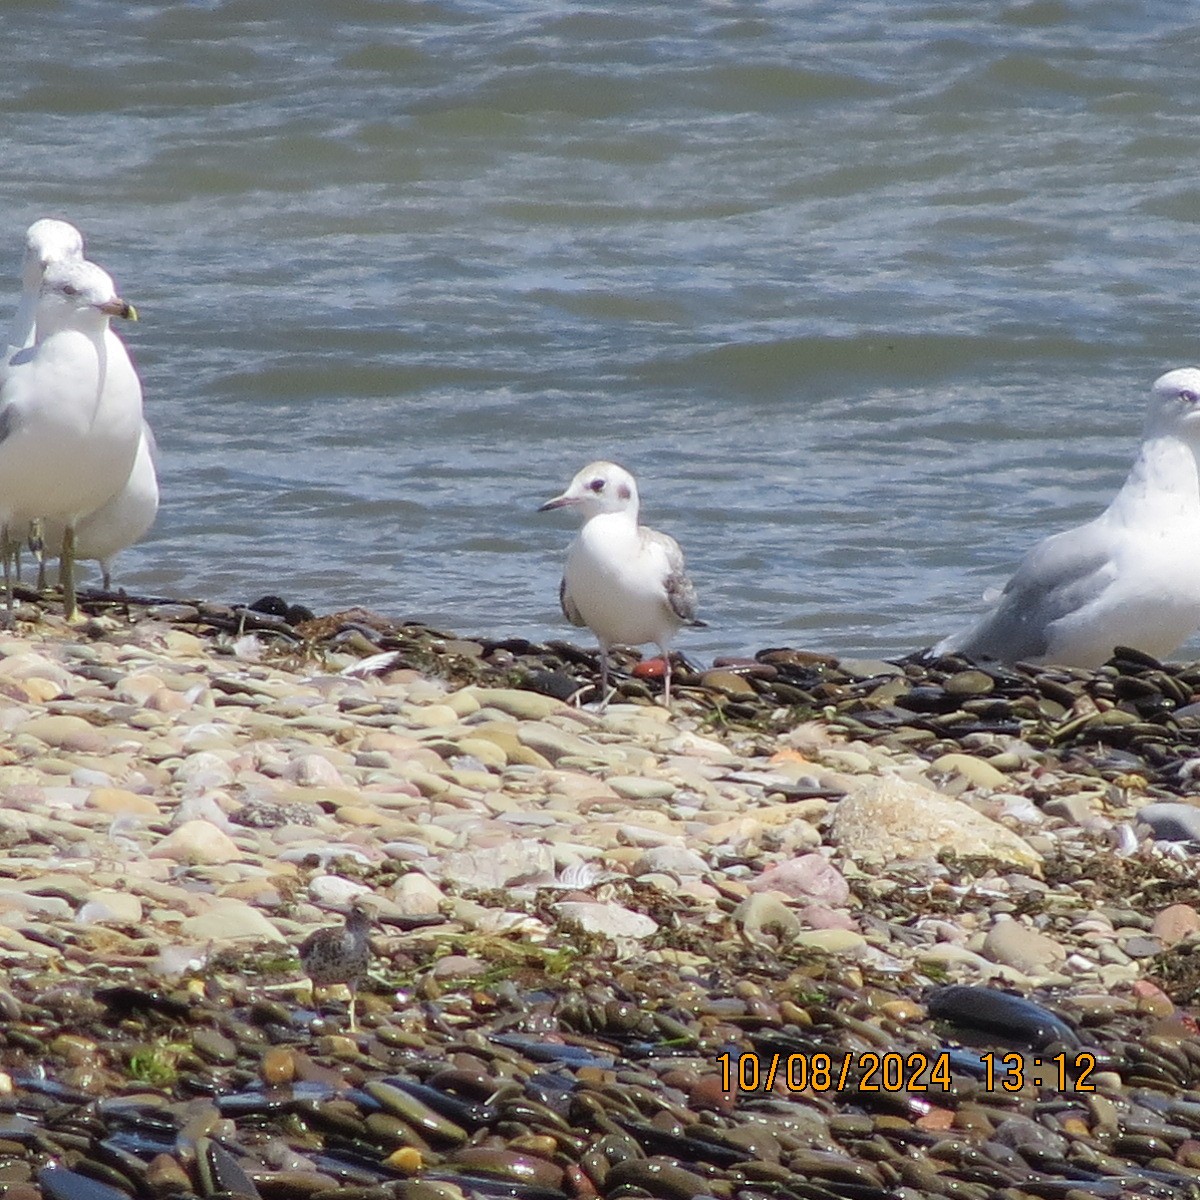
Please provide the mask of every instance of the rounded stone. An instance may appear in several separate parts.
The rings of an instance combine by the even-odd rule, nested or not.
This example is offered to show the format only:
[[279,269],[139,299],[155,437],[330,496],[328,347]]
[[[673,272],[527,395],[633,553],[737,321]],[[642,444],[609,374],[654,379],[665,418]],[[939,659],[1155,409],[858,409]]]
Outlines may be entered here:
[[671,797],[676,791],[675,785],[665,780],[652,779],[639,776],[613,776],[605,780],[609,787],[620,796],[630,800],[642,800],[663,799]]
[[34,737],[48,745],[58,749],[93,754],[104,753],[108,748],[108,739],[95,727],[81,717],[69,715],[46,715],[27,720],[17,727],[16,733]]
[[242,852],[233,839],[216,826],[205,820],[196,819],[184,822],[150,850],[150,858],[168,858],[183,863],[205,863],[212,864],[230,862],[242,858]]
[[1003,773],[986,760],[967,754],[953,752],[942,755],[931,764],[934,770],[949,773],[957,773],[967,780],[973,787],[997,790],[1008,785],[1008,779]]
[[1028,975],[1033,975],[1053,968],[1065,961],[1067,953],[1063,946],[1051,938],[1015,920],[1006,919],[997,921],[984,940],[982,951],[985,956],[993,961],[1011,966]]
[[281,942],[285,940],[282,934],[259,910],[239,900],[224,898],[213,901],[210,909],[202,914],[185,919],[181,925],[181,932],[185,938],[197,941],[211,940],[222,943],[241,940]]
[[849,897],[849,886],[837,868],[819,853],[805,854],[768,868],[748,885],[756,892],[772,890],[781,892],[793,898],[809,898],[837,906],[846,903]]
[[88,800],[89,806],[101,812],[117,815],[122,814],[132,814],[148,816],[158,816],[160,811],[156,802],[150,798],[118,787],[102,787],[93,789]]
[[1157,913],[1153,920],[1150,932],[1166,946],[1173,946],[1200,931],[1200,916],[1195,908],[1190,905],[1179,903],[1168,906]]

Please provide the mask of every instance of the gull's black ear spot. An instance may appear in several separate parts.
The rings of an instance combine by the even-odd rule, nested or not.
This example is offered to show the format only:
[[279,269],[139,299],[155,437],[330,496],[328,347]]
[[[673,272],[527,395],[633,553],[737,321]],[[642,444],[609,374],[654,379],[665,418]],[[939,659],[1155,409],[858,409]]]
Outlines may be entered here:
[[628,485],[622,482],[618,487],[618,496],[621,501],[628,501],[631,497],[631,491]]

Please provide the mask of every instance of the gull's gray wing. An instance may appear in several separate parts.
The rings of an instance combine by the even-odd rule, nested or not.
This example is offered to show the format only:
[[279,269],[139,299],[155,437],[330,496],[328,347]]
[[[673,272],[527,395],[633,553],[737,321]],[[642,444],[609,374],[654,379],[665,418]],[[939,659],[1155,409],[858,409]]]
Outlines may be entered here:
[[0,442],[6,441],[19,427],[23,416],[23,407],[18,396],[19,386],[10,376],[0,376]]
[[566,619],[574,626],[582,627],[586,624],[568,591],[565,574],[560,583],[559,596],[561,608]]
[[643,546],[657,548],[663,553],[667,566],[667,574],[664,583],[668,604],[678,619],[686,625],[697,621],[697,595],[694,585],[686,573],[682,550],[673,537],[643,526],[640,530]]
[[15,430],[19,423],[20,415],[17,409],[13,404],[4,403],[0,397],[0,442],[6,440]]
[[995,608],[968,632],[946,638],[936,647],[937,653],[959,653],[978,660],[993,659],[1008,663],[1046,657],[1051,651],[1051,624],[1092,603],[1117,578],[1110,530],[1101,520],[1053,535],[1030,550],[1004,589]]

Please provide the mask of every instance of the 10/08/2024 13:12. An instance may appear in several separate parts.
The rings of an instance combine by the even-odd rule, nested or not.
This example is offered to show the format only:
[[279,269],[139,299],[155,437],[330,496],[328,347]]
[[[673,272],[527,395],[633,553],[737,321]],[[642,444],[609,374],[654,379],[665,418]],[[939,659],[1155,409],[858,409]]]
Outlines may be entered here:
[[[951,1053],[876,1053],[867,1051],[829,1054],[824,1052],[761,1055],[752,1053],[717,1055],[723,1090],[744,1092],[773,1091],[777,1080],[792,1091],[926,1092],[936,1087],[948,1092],[952,1085]],[[1044,1058],[1013,1052],[1001,1055],[990,1052],[978,1056],[978,1069],[966,1065],[970,1060],[959,1050],[957,1068],[982,1078],[987,1091],[1019,1092],[1026,1085],[1055,1087],[1059,1092],[1094,1092],[1096,1086],[1088,1079],[1098,1064],[1094,1054],[1082,1050],[1072,1058],[1064,1052]]]

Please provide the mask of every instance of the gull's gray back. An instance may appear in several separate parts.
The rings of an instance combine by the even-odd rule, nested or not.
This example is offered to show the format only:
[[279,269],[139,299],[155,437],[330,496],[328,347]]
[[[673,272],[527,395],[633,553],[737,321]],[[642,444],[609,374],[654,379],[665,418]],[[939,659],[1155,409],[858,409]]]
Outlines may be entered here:
[[937,653],[958,653],[977,660],[992,659],[1008,663],[1052,657],[1054,649],[1052,624],[1092,603],[1116,577],[1110,544],[1104,535],[1103,517],[1094,522],[1048,537],[1027,554],[1006,586],[995,609],[967,632],[946,638],[936,647]]
[[648,547],[653,546],[660,548],[666,557],[668,572],[664,582],[668,604],[680,621],[687,624],[697,620],[697,595],[694,585],[686,573],[683,554],[679,544],[671,536],[644,526],[639,529],[643,544]]

